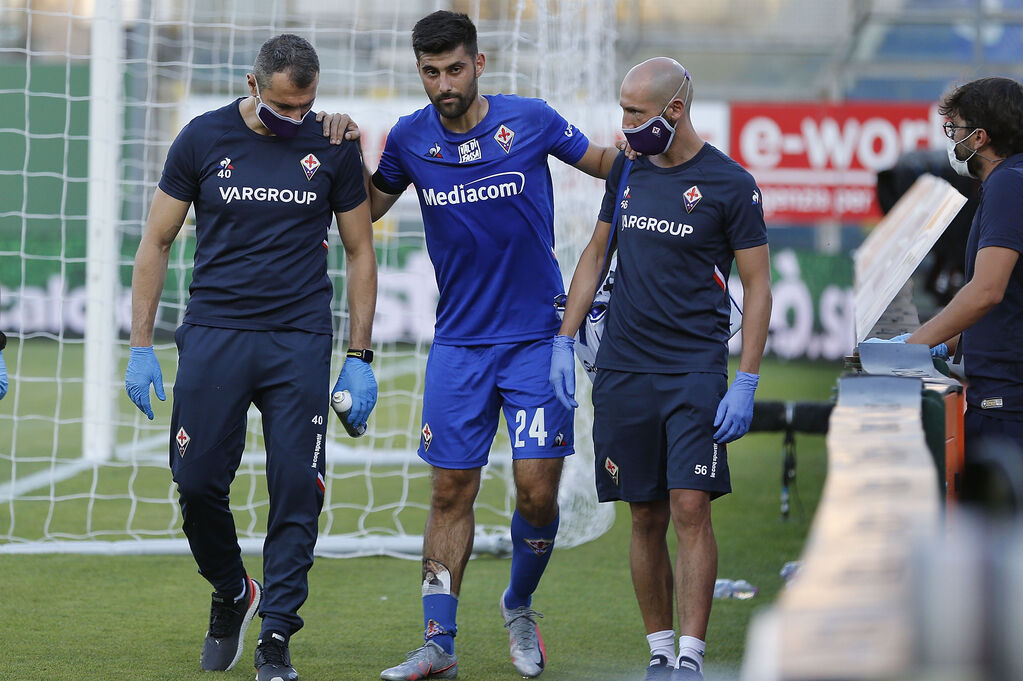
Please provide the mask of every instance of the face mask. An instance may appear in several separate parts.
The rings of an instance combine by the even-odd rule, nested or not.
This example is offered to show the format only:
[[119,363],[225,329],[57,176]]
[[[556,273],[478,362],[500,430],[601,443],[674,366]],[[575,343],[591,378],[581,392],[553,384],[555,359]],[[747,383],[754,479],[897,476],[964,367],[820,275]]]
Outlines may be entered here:
[[661,154],[670,146],[675,132],[675,127],[666,120],[663,116],[667,108],[678,96],[681,91],[690,81],[689,73],[686,71],[683,83],[662,110],[662,112],[638,127],[630,129],[622,129],[623,134],[633,150],[648,156]]
[[968,166],[968,162],[973,156],[977,154],[977,150],[973,150],[966,159],[960,160],[956,155],[956,146],[968,140],[978,130],[976,129],[957,143],[948,138],[947,147],[947,153],[950,165],[958,175],[973,178],[977,178],[970,170]]
[[268,106],[262,102],[259,92],[258,80],[256,83],[256,98],[258,103],[256,114],[258,118],[268,130],[279,137],[286,138],[292,138],[296,136],[303,123],[305,116],[299,121],[280,115],[274,111]]

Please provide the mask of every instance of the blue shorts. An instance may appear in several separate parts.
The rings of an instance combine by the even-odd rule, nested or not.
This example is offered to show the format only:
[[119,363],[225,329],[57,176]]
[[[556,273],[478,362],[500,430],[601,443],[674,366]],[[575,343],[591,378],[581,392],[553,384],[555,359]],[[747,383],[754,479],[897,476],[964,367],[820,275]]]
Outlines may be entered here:
[[713,442],[713,423],[718,405],[728,386],[725,375],[706,373],[667,374],[633,373],[600,369],[595,378],[593,390],[594,416],[595,479],[599,501],[645,502],[667,500],[669,489],[695,489],[709,492],[712,499],[731,492],[726,446]]
[[472,469],[486,465],[499,420],[499,411],[503,409],[512,446],[513,459],[566,457],[574,452],[574,414],[558,402],[549,381],[552,338],[506,344],[463,346],[434,343],[430,349],[426,372],[419,457],[434,466],[449,469]]

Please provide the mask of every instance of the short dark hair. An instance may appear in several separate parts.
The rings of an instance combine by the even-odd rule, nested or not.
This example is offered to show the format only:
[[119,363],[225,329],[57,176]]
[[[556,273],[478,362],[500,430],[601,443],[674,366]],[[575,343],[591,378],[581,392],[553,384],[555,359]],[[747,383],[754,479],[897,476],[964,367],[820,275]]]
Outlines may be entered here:
[[466,14],[443,10],[439,10],[417,21],[412,32],[412,45],[417,61],[424,54],[437,54],[450,51],[463,46],[470,55],[474,57],[478,54],[477,33],[476,27]]
[[299,88],[308,87],[318,76],[320,69],[317,53],[311,44],[300,36],[285,33],[272,37],[262,44],[254,64],[253,73],[260,89],[268,88],[273,73],[286,72],[294,85]]
[[940,114],[947,117],[958,115],[969,126],[984,129],[991,139],[991,146],[1000,157],[1006,157],[1023,152],[1023,85],[1012,79],[1000,77],[986,77],[963,84],[944,97],[939,107]]

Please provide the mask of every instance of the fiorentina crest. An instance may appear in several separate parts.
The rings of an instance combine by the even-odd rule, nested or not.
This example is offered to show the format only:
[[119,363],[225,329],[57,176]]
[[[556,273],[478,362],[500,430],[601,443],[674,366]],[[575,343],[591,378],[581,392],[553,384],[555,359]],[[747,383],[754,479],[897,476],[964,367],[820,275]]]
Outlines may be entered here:
[[553,544],[553,540],[541,539],[524,539],[524,542],[532,549],[534,553],[541,556],[547,552]]
[[321,164],[317,158],[311,153],[299,161],[308,180],[311,180]]
[[684,200],[684,205],[687,213],[691,213],[697,204],[702,199],[702,195],[696,184],[684,192],[683,196]]

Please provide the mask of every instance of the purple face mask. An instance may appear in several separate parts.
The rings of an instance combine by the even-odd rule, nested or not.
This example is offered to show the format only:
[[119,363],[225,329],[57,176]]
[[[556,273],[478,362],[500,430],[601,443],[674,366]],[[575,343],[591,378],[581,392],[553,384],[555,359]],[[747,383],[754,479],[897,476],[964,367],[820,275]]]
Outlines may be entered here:
[[300,129],[305,117],[298,121],[281,115],[277,113],[262,101],[259,92],[259,88],[258,81],[256,81],[257,117],[270,132],[282,138],[291,138],[295,137]]
[[662,110],[660,114],[650,119],[640,126],[630,129],[621,129],[628,143],[633,150],[648,156],[661,154],[669,147],[675,133],[675,127],[666,120],[663,116],[667,108],[678,96],[690,80],[689,74],[685,70],[685,77],[679,88]]

